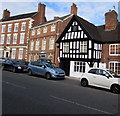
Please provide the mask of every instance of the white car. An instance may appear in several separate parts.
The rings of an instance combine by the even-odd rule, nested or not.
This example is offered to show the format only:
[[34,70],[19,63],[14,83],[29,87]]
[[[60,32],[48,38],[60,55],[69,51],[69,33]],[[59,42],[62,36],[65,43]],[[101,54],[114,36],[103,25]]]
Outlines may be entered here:
[[83,74],[80,78],[81,86],[82,86],[84,87],[89,85],[98,87],[105,88],[110,90],[114,93],[120,93],[120,77],[111,71],[106,69],[93,68],[91,69],[86,73]]

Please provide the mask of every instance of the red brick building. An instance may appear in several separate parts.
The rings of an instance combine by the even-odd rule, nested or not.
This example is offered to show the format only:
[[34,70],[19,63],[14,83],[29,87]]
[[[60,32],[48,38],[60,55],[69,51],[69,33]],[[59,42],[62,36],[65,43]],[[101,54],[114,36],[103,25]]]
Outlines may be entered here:
[[[23,59],[27,60],[28,41],[29,39],[29,31],[32,26],[35,25],[42,23],[46,21],[44,14],[41,9],[42,9],[44,5],[40,3],[38,5],[38,11],[36,12],[28,13],[26,14],[22,14],[14,16],[10,16],[10,11],[7,10],[7,9],[3,11],[3,17],[0,21],[1,32],[0,35],[0,57],[8,57],[14,59],[18,59],[22,60]],[[42,17],[42,18],[39,17],[43,16]]]
[[[59,62],[59,54],[58,49],[56,43],[56,41],[63,30],[64,29],[71,18],[73,14],[77,14],[77,8],[75,4],[74,3],[71,7],[71,11],[70,14],[67,15],[62,17],[54,17],[54,19],[43,23],[41,23],[38,25],[34,26],[30,29],[30,33],[28,47],[28,61],[33,60],[38,60],[40,56],[41,57],[47,57],[51,58],[52,62],[57,64],[58,66]],[[42,10],[45,14],[45,8],[44,8]],[[41,18],[42,20],[42,17]]]

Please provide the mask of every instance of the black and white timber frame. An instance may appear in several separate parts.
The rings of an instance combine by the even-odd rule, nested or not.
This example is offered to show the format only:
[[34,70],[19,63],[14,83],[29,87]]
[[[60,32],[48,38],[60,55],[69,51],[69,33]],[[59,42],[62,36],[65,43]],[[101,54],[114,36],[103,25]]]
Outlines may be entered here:
[[[67,68],[69,68],[69,66],[67,67],[63,67],[66,65],[69,65],[70,62],[71,61],[83,61],[88,63],[90,67],[93,67],[94,63],[97,62],[98,66],[101,59],[102,49],[102,43],[93,39],[87,29],[86,31],[86,28],[88,27],[84,27],[78,19],[78,16],[74,15],[73,16],[72,18],[66,27],[63,32],[60,36],[57,41],[58,44],[59,42],[59,52],[60,62],[60,67],[64,69]],[[65,64],[62,67],[61,65]]]

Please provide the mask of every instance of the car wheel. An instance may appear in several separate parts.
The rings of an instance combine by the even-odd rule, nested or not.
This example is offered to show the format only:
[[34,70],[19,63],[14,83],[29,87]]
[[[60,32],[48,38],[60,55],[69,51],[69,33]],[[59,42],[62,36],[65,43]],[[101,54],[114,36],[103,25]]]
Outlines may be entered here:
[[16,68],[14,67],[12,71],[15,73],[16,73]]
[[88,86],[88,81],[86,79],[82,79],[81,82],[81,86],[85,87]]
[[120,93],[120,86],[118,85],[114,85],[111,87],[111,91],[114,93],[118,93],[116,94]]
[[28,70],[28,75],[32,76],[33,74],[32,75],[32,70]]
[[45,77],[47,78],[45,79],[51,79],[51,74],[50,73],[46,73]]

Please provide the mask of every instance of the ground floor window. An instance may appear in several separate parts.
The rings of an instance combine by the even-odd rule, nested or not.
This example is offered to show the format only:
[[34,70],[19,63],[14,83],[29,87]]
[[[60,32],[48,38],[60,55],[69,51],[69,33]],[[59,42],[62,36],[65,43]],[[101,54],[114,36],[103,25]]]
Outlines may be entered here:
[[109,68],[110,70],[115,72],[116,73],[120,75],[120,62],[110,62],[109,64]]
[[85,72],[85,62],[77,61],[75,61],[74,64],[74,72]]
[[1,58],[3,54],[3,50],[0,50],[0,56]]

